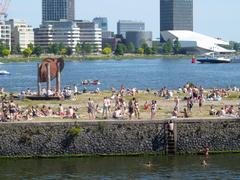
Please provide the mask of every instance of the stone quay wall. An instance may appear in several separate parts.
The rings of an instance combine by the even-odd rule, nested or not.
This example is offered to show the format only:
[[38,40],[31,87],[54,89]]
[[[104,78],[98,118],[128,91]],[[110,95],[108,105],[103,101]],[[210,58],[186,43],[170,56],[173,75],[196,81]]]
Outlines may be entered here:
[[[110,155],[141,154],[164,153],[166,148],[166,124],[169,120],[161,121],[112,121],[103,121],[63,122],[56,122],[2,123],[0,125],[0,157],[8,156],[13,157],[18,156],[22,157],[29,156],[33,157],[44,156],[85,155],[109,154]],[[218,119],[216,120],[176,120],[177,129],[176,133],[177,145],[176,150],[180,153],[196,153],[203,149],[207,145],[211,151],[240,151],[240,120],[236,119]]]

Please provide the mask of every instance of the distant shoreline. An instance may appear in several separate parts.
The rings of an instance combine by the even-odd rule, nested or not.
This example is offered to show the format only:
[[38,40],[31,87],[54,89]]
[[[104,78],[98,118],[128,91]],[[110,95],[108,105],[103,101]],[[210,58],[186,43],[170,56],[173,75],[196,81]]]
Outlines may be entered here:
[[[95,60],[118,60],[137,59],[185,59],[183,58],[189,59],[193,57],[190,55],[159,55],[161,54],[153,55],[139,55],[131,54],[127,54],[122,56],[109,55],[111,56],[101,55],[97,55],[79,56],[67,56],[63,57],[66,61],[75,61],[80,60],[78,61],[83,61],[88,60],[86,61]],[[38,57],[31,57],[27,58],[23,57],[16,57],[0,58],[0,62],[4,63],[17,62],[35,62],[40,61],[45,58],[50,57],[60,57],[62,56],[56,55],[57,56],[51,55],[48,56],[46,55]]]

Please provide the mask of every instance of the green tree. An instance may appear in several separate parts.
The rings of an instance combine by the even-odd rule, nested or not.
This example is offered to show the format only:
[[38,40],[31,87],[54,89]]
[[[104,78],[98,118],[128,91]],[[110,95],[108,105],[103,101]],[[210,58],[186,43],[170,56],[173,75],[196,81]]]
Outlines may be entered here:
[[147,55],[151,55],[152,53],[152,48],[148,47],[144,50],[144,53]]
[[125,45],[121,43],[118,43],[115,51],[115,55],[124,55],[124,54],[127,50],[127,49]]
[[28,43],[28,48],[30,48],[33,52],[34,46],[31,42],[29,45]]
[[98,46],[96,44],[92,44],[91,47],[92,47],[92,51],[95,52],[99,52]]
[[3,54],[2,54],[4,49],[9,49],[7,45],[3,43],[0,43],[0,56],[3,56]]
[[143,43],[141,47],[146,51],[147,48],[149,47],[147,43]]
[[48,53],[54,54],[55,55],[60,54],[60,50],[58,44],[54,43],[55,44],[50,44],[48,48]]
[[33,52],[32,53],[39,57],[39,55],[40,57],[43,52],[43,49],[40,45],[37,45],[33,48]]
[[108,47],[107,47],[103,49],[102,53],[106,55],[108,55],[112,53],[112,49]]
[[135,47],[133,43],[131,42],[127,45],[127,49],[128,53],[135,53]]
[[65,56],[67,52],[67,48],[63,48],[60,50],[60,54],[63,56]]
[[87,54],[91,54],[93,50],[92,45],[84,42],[83,41],[81,49],[83,50],[81,50],[83,55]]
[[8,57],[10,54],[10,50],[6,48],[2,50],[2,56],[4,57]]
[[80,43],[77,43],[76,48],[75,46],[75,51],[77,55],[80,55],[82,51],[82,47]]
[[21,54],[21,49],[19,44],[15,45],[12,45],[11,48],[11,54]]
[[169,40],[163,44],[163,52],[167,54],[168,54],[172,53],[173,49],[173,46],[171,40]]
[[233,47],[234,50],[239,51],[240,49],[240,43],[234,42]]
[[152,53],[153,54],[157,54],[157,48],[153,46],[151,49]]
[[144,54],[148,55],[153,54],[153,50],[155,50],[150,47],[149,46],[147,43],[143,43],[142,46],[142,47],[144,50]]
[[24,57],[28,57],[32,54],[32,50],[30,48],[26,48],[23,52]]
[[173,44],[173,49],[175,54],[179,54],[181,50],[181,45],[178,39],[179,38],[175,39],[175,40]]
[[67,49],[66,55],[71,56],[73,53],[73,51],[71,47],[70,47],[65,48]]
[[138,54],[143,55],[144,53],[144,49],[142,48],[138,48],[137,51]]
[[109,43],[105,43],[103,47],[104,48],[111,48],[111,45]]
[[63,43],[59,43],[58,46],[58,47],[60,51],[65,48],[66,48],[64,44]]

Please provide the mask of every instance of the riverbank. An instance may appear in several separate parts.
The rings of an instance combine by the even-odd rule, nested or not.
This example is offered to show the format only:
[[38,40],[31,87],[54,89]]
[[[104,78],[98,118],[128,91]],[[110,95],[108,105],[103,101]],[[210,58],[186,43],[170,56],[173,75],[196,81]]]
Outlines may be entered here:
[[[72,121],[58,122],[41,122],[19,123],[1,123],[0,130],[0,155],[2,158],[15,157],[19,158],[58,157],[74,157],[95,156],[144,155],[156,155],[165,154],[168,147],[166,123],[170,121],[166,119],[162,121],[117,121],[113,120],[97,121],[90,121],[76,122]],[[194,119],[188,120],[183,119],[175,121],[176,154],[195,154],[202,153],[207,146],[212,153],[240,152],[240,123],[239,119]]]
[[[15,103],[19,105],[23,111],[33,106],[37,106],[40,108],[44,106],[49,107],[54,111],[52,112],[57,112],[60,103],[62,104],[64,109],[67,110],[71,106],[77,110],[76,112],[78,116],[79,121],[88,119],[89,117],[87,110],[87,104],[89,97],[94,103],[96,107],[98,104],[98,112],[95,112],[96,120],[103,120],[102,113],[102,106],[104,97],[112,97],[112,92],[108,91],[102,91],[99,93],[86,93],[79,95],[74,96],[71,100],[53,101],[34,101],[26,99],[24,100],[16,100]],[[187,103],[185,98],[188,96],[188,93],[178,92],[177,90],[173,90],[173,97],[169,99],[163,97],[157,96],[158,92],[153,90],[149,92],[139,90],[135,97],[139,105],[140,115],[139,119],[150,120],[150,105],[152,100],[157,100],[157,111],[155,117],[156,120],[162,120],[172,117],[173,108],[175,107],[175,101],[174,97],[178,97],[180,100],[179,109],[180,107],[179,117],[184,116],[184,108],[188,108]],[[225,106],[229,106],[233,105],[236,113],[238,112],[238,107],[240,92],[236,91],[229,91],[229,94],[220,101],[207,100],[203,102],[201,107],[199,107],[198,103],[195,99],[191,112],[188,113],[189,118],[201,118],[205,119],[208,118],[217,117],[217,115],[209,115],[212,105],[216,111],[216,112],[221,110],[221,108],[225,108]],[[126,94],[124,97],[125,106],[125,114],[121,119],[129,119],[127,106],[129,101],[134,97],[130,94]],[[40,117],[31,119],[34,123],[36,121],[47,120],[58,120],[59,116],[54,117]],[[113,113],[115,103],[113,98],[112,100],[112,108],[111,112]],[[211,93],[212,90],[205,90],[204,94],[206,95]],[[144,107],[147,101],[149,108]],[[113,114],[109,114],[109,118],[111,118]],[[137,119],[134,115],[131,119]]]
[[[126,54],[122,56],[109,55],[111,56],[103,55],[96,55],[78,56],[68,56],[62,57],[66,60],[64,61],[76,61],[95,60],[117,60],[136,59],[189,59],[193,57],[190,55],[159,55],[161,54],[153,55],[144,55],[130,54]],[[48,57],[59,57],[61,56],[57,56],[49,55],[50,56],[45,55],[44,56],[38,57],[28,57],[30,58],[22,57],[16,57],[16,56],[5,58],[0,58],[0,62],[4,63],[17,62],[35,62],[40,61],[45,58]]]

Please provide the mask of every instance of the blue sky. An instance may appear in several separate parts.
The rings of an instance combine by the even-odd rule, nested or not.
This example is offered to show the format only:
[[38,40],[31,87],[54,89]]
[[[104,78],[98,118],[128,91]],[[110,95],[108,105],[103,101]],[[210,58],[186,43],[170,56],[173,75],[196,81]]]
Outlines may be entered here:
[[[76,0],[76,19],[84,19],[91,20],[97,16],[103,16],[108,17],[109,25],[109,29],[116,32],[116,22],[120,19],[124,19],[143,20],[146,24],[146,30],[152,30],[155,38],[159,36],[159,0]],[[216,37],[221,37],[227,40],[231,40],[240,41],[240,10],[239,12],[240,4],[240,0],[194,0],[194,30],[197,32]],[[11,0],[11,2],[8,13],[10,18],[21,19],[25,19],[30,24],[36,27],[41,23],[41,0]]]

